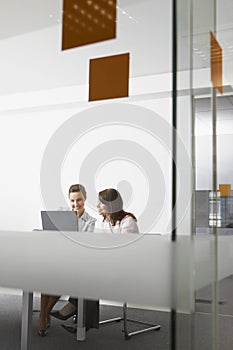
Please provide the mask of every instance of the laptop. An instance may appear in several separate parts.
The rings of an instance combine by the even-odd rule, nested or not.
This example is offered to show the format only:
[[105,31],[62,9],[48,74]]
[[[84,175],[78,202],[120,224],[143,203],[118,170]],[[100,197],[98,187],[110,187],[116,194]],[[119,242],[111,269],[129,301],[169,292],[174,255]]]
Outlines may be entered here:
[[41,215],[42,225],[43,230],[64,231],[78,231],[78,227],[77,212],[75,211],[41,211]]

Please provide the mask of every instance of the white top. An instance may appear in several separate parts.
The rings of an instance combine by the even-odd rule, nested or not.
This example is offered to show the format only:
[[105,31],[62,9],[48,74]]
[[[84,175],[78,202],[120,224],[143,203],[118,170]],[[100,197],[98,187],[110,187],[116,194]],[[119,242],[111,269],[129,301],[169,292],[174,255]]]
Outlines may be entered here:
[[95,227],[95,223],[96,219],[90,215],[84,210],[84,212],[80,218],[78,218],[78,228],[79,232],[93,232]]
[[117,222],[115,226],[113,226],[107,221],[106,220],[102,222],[102,228],[103,232],[114,233],[139,233],[139,231],[136,220],[132,217],[128,215],[127,215],[120,221],[122,222]]

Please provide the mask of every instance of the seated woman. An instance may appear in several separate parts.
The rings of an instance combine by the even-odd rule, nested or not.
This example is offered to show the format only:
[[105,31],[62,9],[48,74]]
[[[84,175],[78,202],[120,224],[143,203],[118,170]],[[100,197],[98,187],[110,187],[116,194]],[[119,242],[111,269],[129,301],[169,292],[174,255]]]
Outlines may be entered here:
[[[110,188],[99,192],[99,200],[97,206],[99,214],[103,216],[102,228],[103,232],[118,233],[137,233],[139,232],[136,218],[133,213],[127,212],[123,209],[123,202],[122,198],[120,194],[116,189]],[[64,320],[68,318],[72,313],[76,311],[77,305],[76,303],[77,299],[74,300],[70,298],[69,303],[64,306],[61,310],[55,313],[51,313],[53,316]],[[76,333],[76,324],[68,325],[63,324],[62,327],[68,331],[72,333]],[[88,323],[86,326],[87,330],[89,328]]]
[[[96,219],[92,217],[86,212],[84,207],[86,198],[86,191],[84,187],[80,184],[75,184],[70,186],[68,194],[70,202],[71,209],[77,212],[77,216],[78,224],[79,231],[94,232],[95,223]],[[38,326],[38,334],[41,336],[45,336],[47,333],[47,328],[49,327],[50,319],[50,312],[55,304],[59,300],[60,296],[56,296],[41,294],[41,305]],[[75,311],[74,309],[69,316],[74,315]]]
[[136,217],[131,213],[127,212],[123,210],[123,202],[122,198],[120,194],[116,189],[110,188],[111,189],[106,189],[100,192],[99,193],[99,201],[97,206],[99,214],[103,216],[102,227],[103,231],[107,230],[113,233],[139,233]]

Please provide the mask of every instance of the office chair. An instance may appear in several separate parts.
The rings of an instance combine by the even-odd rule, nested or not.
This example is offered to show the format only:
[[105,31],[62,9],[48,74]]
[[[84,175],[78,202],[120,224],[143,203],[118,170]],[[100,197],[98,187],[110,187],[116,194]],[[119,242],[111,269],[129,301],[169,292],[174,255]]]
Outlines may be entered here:
[[[99,325],[123,321],[123,329],[124,335],[126,340],[130,339],[130,337],[143,333],[146,333],[154,330],[158,330],[162,327],[160,325],[156,324],[152,324],[142,321],[127,318],[127,312],[128,310],[127,303],[123,303],[123,317],[118,317],[101,321],[100,320]],[[144,325],[148,326],[148,327],[130,332],[128,330],[128,322]]]

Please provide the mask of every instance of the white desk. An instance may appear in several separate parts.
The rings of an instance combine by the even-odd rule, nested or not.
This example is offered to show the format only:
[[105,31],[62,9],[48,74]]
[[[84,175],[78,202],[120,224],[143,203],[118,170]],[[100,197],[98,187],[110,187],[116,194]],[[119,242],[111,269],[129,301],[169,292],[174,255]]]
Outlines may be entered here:
[[[83,233],[71,233],[68,238],[58,232],[0,232],[0,279],[2,287],[21,289],[25,291],[41,291],[48,294],[78,296],[81,302],[82,298],[113,300],[121,302],[126,300],[131,304],[148,306],[154,308],[178,308],[189,313],[192,309],[192,296],[194,291],[212,283],[214,276],[212,272],[213,266],[214,237],[208,235],[191,239],[179,236],[179,241],[175,244],[170,242],[170,237],[165,237],[154,235]],[[229,276],[233,273],[233,237],[218,237],[218,243],[219,279]],[[21,337],[21,350],[29,350],[31,320],[32,312],[32,292],[24,292],[23,297],[22,328]],[[78,340],[85,340],[85,328],[82,314],[83,305],[80,301],[77,335]],[[176,288],[176,299],[172,298],[172,280]]]
[[[21,289],[25,291],[23,295],[22,338],[21,350],[28,350],[31,322],[32,300],[32,291],[55,295],[67,295],[78,296],[79,298],[112,300],[121,302],[126,300],[128,303],[156,307],[171,307],[171,253],[172,245],[169,238],[155,235],[92,233],[69,233],[69,237],[65,237],[62,233],[49,231],[19,232],[0,232],[0,279],[2,287]],[[82,316],[82,303],[79,303],[78,334],[78,340],[85,340],[85,329]],[[182,303],[184,303],[184,289],[181,283],[182,293]],[[187,276],[189,277],[191,271],[187,268]],[[182,271],[182,276],[185,281],[185,275]],[[187,300],[191,299],[188,294]]]

